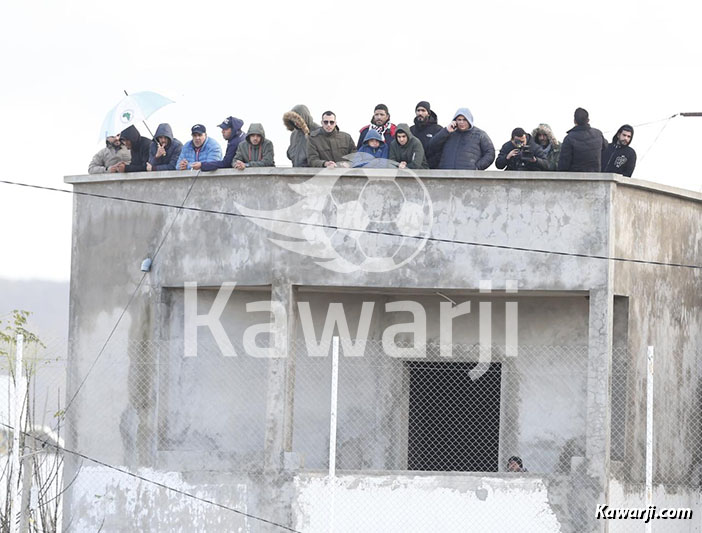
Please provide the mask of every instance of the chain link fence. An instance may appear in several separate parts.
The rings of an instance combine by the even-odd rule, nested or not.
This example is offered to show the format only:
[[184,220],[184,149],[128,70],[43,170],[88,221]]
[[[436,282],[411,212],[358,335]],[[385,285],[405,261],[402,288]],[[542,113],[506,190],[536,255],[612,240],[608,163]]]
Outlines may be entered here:
[[[597,500],[588,453],[588,400],[593,384],[586,346],[520,346],[516,355],[500,346],[459,345],[422,347],[368,340],[356,351],[342,341],[338,361],[338,392],[332,401],[333,363],[330,351],[311,350],[304,342],[292,343],[288,359],[269,359],[247,355],[245,346],[235,345],[237,357],[225,357],[215,343],[200,342],[196,357],[184,357],[183,341],[111,342],[101,354],[101,346],[67,348],[67,343],[56,340],[26,359],[30,377],[24,402],[29,406],[22,436],[23,455],[41,459],[32,465],[32,480],[21,483],[31,531],[176,531],[589,531],[598,527],[591,501]],[[681,382],[672,396],[668,382],[677,378],[674,366],[661,360],[654,390],[654,485],[662,504],[699,496],[701,482],[697,459],[702,450],[698,387],[699,370]],[[609,413],[610,497],[633,506],[645,506],[646,356],[614,348],[609,380],[611,399]],[[8,525],[13,366],[11,354],[2,361],[3,484],[3,531]],[[336,413],[335,472],[330,478],[330,412]],[[642,530],[642,521],[622,521],[609,525],[612,531]],[[686,411],[682,425],[667,410],[672,404]],[[680,358],[693,366],[702,358],[699,351]]]

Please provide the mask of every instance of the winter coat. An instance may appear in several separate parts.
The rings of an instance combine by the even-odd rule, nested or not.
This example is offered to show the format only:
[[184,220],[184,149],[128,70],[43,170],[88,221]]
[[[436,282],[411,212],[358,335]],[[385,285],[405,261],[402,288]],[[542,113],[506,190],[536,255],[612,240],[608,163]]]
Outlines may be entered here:
[[[272,141],[265,138],[265,131],[261,123],[251,123],[245,140],[239,144],[234,159],[233,166],[236,161],[241,161],[245,163],[246,167],[271,167],[275,166],[274,159],[274,149]],[[249,137],[253,134],[258,134],[262,137],[261,142],[257,145],[251,144]]]
[[623,146],[615,142],[611,142],[608,146],[603,155],[602,160],[602,172],[615,173],[623,175],[627,177],[631,177],[635,168],[637,155],[633,148],[629,146]]
[[456,130],[450,134],[447,128],[442,128],[432,139],[430,146],[430,157],[438,154],[439,160],[438,169],[453,169],[484,170],[492,164],[495,158],[494,146],[487,133],[473,125],[473,116],[467,108],[461,108],[454,114],[453,121],[460,115],[465,116],[472,127],[463,132]]
[[537,135],[541,133],[545,134],[549,140],[549,144],[545,147],[541,146],[546,155],[548,163],[548,170],[552,171],[556,171],[558,167],[558,162],[561,149],[561,143],[558,141],[553,133],[551,127],[547,124],[543,123],[533,130],[531,135],[535,142],[537,142]]
[[131,125],[121,133],[121,139],[125,139],[131,141],[131,162],[125,168],[125,172],[135,172],[146,171],[146,165],[149,160],[149,152],[151,144],[150,140],[140,135],[135,126]]
[[308,165],[312,167],[323,167],[326,161],[333,161],[337,163],[348,163],[348,159],[344,157],[356,152],[356,147],[350,135],[345,132],[341,132],[337,125],[331,133],[327,133],[322,127],[310,133],[307,143],[307,153]]
[[[173,137],[171,126],[167,123],[163,123],[158,126],[153,140],[150,146],[150,154],[149,161],[153,171],[175,170],[177,162],[183,146],[181,142]],[[161,136],[165,136],[170,140],[165,155],[157,158],[155,156],[159,146],[157,139]]]
[[[434,135],[441,131],[442,127],[437,122],[437,116],[434,111],[430,110],[426,123],[418,119],[421,117],[415,117],[414,121],[414,125],[410,128],[411,132],[417,139],[421,141],[423,147],[426,155],[428,153],[429,145]],[[431,168],[437,168],[439,163],[439,158],[435,157],[427,159],[428,167]]]
[[[407,124],[402,123],[397,126],[395,139],[391,142],[389,150],[389,159],[398,162],[396,163],[407,162],[407,168],[416,169],[424,169],[428,168],[424,148],[421,141],[412,135],[412,128],[409,128]],[[397,140],[397,133],[404,132],[408,138],[407,142],[403,147]]]
[[245,134],[241,129],[244,123],[242,120],[232,116],[232,136],[228,141],[224,158],[218,161],[207,161],[202,163],[201,170],[206,171],[215,170],[221,168],[231,168],[238,146],[245,138]]
[[183,159],[187,161],[187,169],[191,169],[192,162],[214,162],[222,159],[222,154],[220,144],[208,136],[202,146],[197,150],[194,146],[192,140],[185,143],[177,162],[176,169],[180,169],[180,163]]
[[569,131],[563,142],[559,159],[558,166],[558,171],[577,172],[601,172],[602,155],[607,147],[607,143],[601,131],[587,124],[585,125],[577,125]]
[[292,132],[290,136],[290,144],[287,150],[287,157],[292,163],[294,167],[304,167],[308,166],[307,157],[307,140],[310,132],[319,128],[320,126],[314,122],[308,108],[304,105],[297,105],[283,115],[283,121],[287,129]]
[[[385,144],[389,146],[389,145],[394,138],[396,131],[396,125],[391,123],[384,133]],[[372,129],[370,124],[360,129],[359,138],[356,147],[359,151],[361,148],[365,140],[367,132]]]
[[527,133],[527,141],[524,148],[528,149],[531,153],[536,158],[536,162],[524,161],[519,154],[507,160],[507,155],[517,147],[510,140],[502,146],[495,162],[495,168],[516,171],[544,171],[548,170],[548,161],[545,153],[542,147],[533,141],[533,138]]
[[88,174],[95,174],[108,172],[109,167],[121,162],[131,163],[131,153],[126,147],[122,146],[118,149],[106,141],[106,147],[102,149],[94,155],[89,165]]
[[[354,156],[352,165],[354,168],[363,167],[387,167],[389,149],[382,136],[376,131],[371,129],[367,133],[362,147]],[[373,139],[379,141],[379,146],[375,149],[369,145],[369,141]]]

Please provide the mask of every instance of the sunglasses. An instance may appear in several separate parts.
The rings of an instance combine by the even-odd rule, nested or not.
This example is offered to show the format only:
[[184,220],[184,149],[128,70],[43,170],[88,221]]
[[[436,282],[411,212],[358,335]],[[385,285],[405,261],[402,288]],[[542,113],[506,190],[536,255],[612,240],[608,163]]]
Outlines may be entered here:
[[323,124],[327,125],[331,125],[335,124],[335,121],[331,120],[323,120]]

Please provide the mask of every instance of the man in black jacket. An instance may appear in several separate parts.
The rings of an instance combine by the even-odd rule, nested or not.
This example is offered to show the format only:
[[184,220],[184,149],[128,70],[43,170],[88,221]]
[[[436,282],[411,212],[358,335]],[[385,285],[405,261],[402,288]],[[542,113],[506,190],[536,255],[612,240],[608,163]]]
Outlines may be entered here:
[[604,153],[602,161],[602,172],[608,172],[620,174],[631,178],[636,165],[636,153],[630,146],[634,132],[632,126],[626,124],[621,126],[613,138],[612,143],[610,143]]
[[[432,111],[429,102],[425,101],[420,101],[415,108],[415,115],[414,124],[410,129],[413,136],[420,140],[424,149],[425,153],[428,153],[429,145],[434,135],[443,129],[439,124],[436,113]],[[428,159],[429,168],[438,168],[439,159],[435,156]]]
[[151,140],[141,136],[135,126],[131,125],[120,133],[120,139],[126,147],[131,153],[131,163],[119,163],[118,172],[135,172],[146,171],[150,155],[150,150]]
[[576,108],[574,116],[575,127],[568,131],[562,145],[558,166],[558,171],[579,172],[601,172],[602,155],[607,147],[607,143],[601,131],[590,126],[588,112],[582,108]]
[[523,128],[515,128],[512,132],[512,136],[511,140],[504,144],[501,149],[494,165],[499,169],[523,171],[525,170],[544,171],[548,170],[548,162],[543,148],[534,142],[531,136],[527,134]]

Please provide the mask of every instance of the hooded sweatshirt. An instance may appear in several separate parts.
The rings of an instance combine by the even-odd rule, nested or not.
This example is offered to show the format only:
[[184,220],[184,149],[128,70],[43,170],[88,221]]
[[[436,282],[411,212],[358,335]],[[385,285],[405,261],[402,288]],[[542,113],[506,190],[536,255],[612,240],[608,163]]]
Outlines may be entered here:
[[110,167],[121,162],[129,163],[131,159],[131,152],[123,146],[116,148],[108,141],[106,141],[106,147],[95,154],[90,162],[88,170],[89,174],[107,173]]
[[245,138],[245,134],[241,129],[244,124],[243,120],[233,117],[228,117],[232,119],[232,137],[228,140],[225,154],[223,159],[215,161],[207,161],[202,163],[200,170],[207,171],[215,170],[221,168],[230,168],[239,145]]
[[131,163],[125,166],[125,172],[133,172],[146,171],[146,164],[149,159],[149,153],[151,142],[148,138],[142,137],[134,125],[132,125],[121,132],[121,139],[131,141]]
[[546,155],[546,158],[548,162],[548,170],[554,171],[557,170],[561,148],[561,144],[556,138],[549,124],[541,123],[532,132],[532,138],[537,144],[538,134],[541,133],[545,134],[549,140],[549,144],[545,147],[542,147]]
[[[172,128],[168,123],[163,123],[158,126],[153,140],[150,146],[150,154],[149,161],[153,171],[175,170],[177,162],[183,146],[181,142],[173,137]],[[159,144],[157,139],[161,136],[166,136],[170,141],[167,146],[165,155],[157,158],[156,154]]]
[[486,132],[474,126],[472,114],[468,108],[459,108],[453,116],[452,121],[460,115],[465,116],[471,127],[465,131],[456,130],[451,133],[445,128],[435,135],[430,144],[430,157],[435,156],[439,158],[438,169],[454,169],[483,170],[489,167],[495,159],[495,151],[493,143]]
[[[399,163],[404,162],[407,164],[407,168],[418,169],[428,168],[424,148],[420,140],[413,136],[410,127],[406,123],[402,123],[397,126],[395,139],[392,142],[389,149],[389,159]],[[404,146],[399,144],[396,135],[400,133],[405,133],[408,139]]]
[[[274,159],[274,149],[272,141],[265,138],[265,132],[261,123],[251,123],[245,140],[239,144],[232,167],[237,160],[245,163],[246,167],[271,167],[275,166]],[[253,134],[261,135],[262,139],[258,145],[251,144],[250,137]]]
[[292,132],[290,136],[290,144],[287,151],[287,157],[292,163],[294,167],[304,167],[308,166],[307,157],[307,139],[310,133],[320,127],[313,120],[310,112],[306,105],[297,105],[283,115],[283,121],[287,129]]
[[[373,129],[369,129],[366,134],[365,139],[361,148],[357,153],[353,160],[353,168],[364,167],[386,167],[388,157],[389,149],[383,137],[379,132]],[[379,144],[378,148],[374,148],[369,145],[370,140],[377,140]],[[378,160],[385,160],[383,161],[375,161]]]
[[630,178],[634,171],[636,164],[636,153],[630,145],[624,146],[619,144],[618,137],[624,128],[631,132],[631,141],[633,141],[633,127],[628,125],[622,125],[614,136],[612,142],[608,146],[603,155],[602,162],[602,172],[608,172],[620,174]]
[[[429,145],[433,137],[443,128],[438,123],[437,115],[433,110],[429,109],[429,114],[426,121],[421,121],[419,117],[415,117],[414,124],[410,129],[412,134],[421,142],[426,154],[428,151]],[[437,168],[439,162],[437,158],[432,158],[428,160],[428,168]]]

